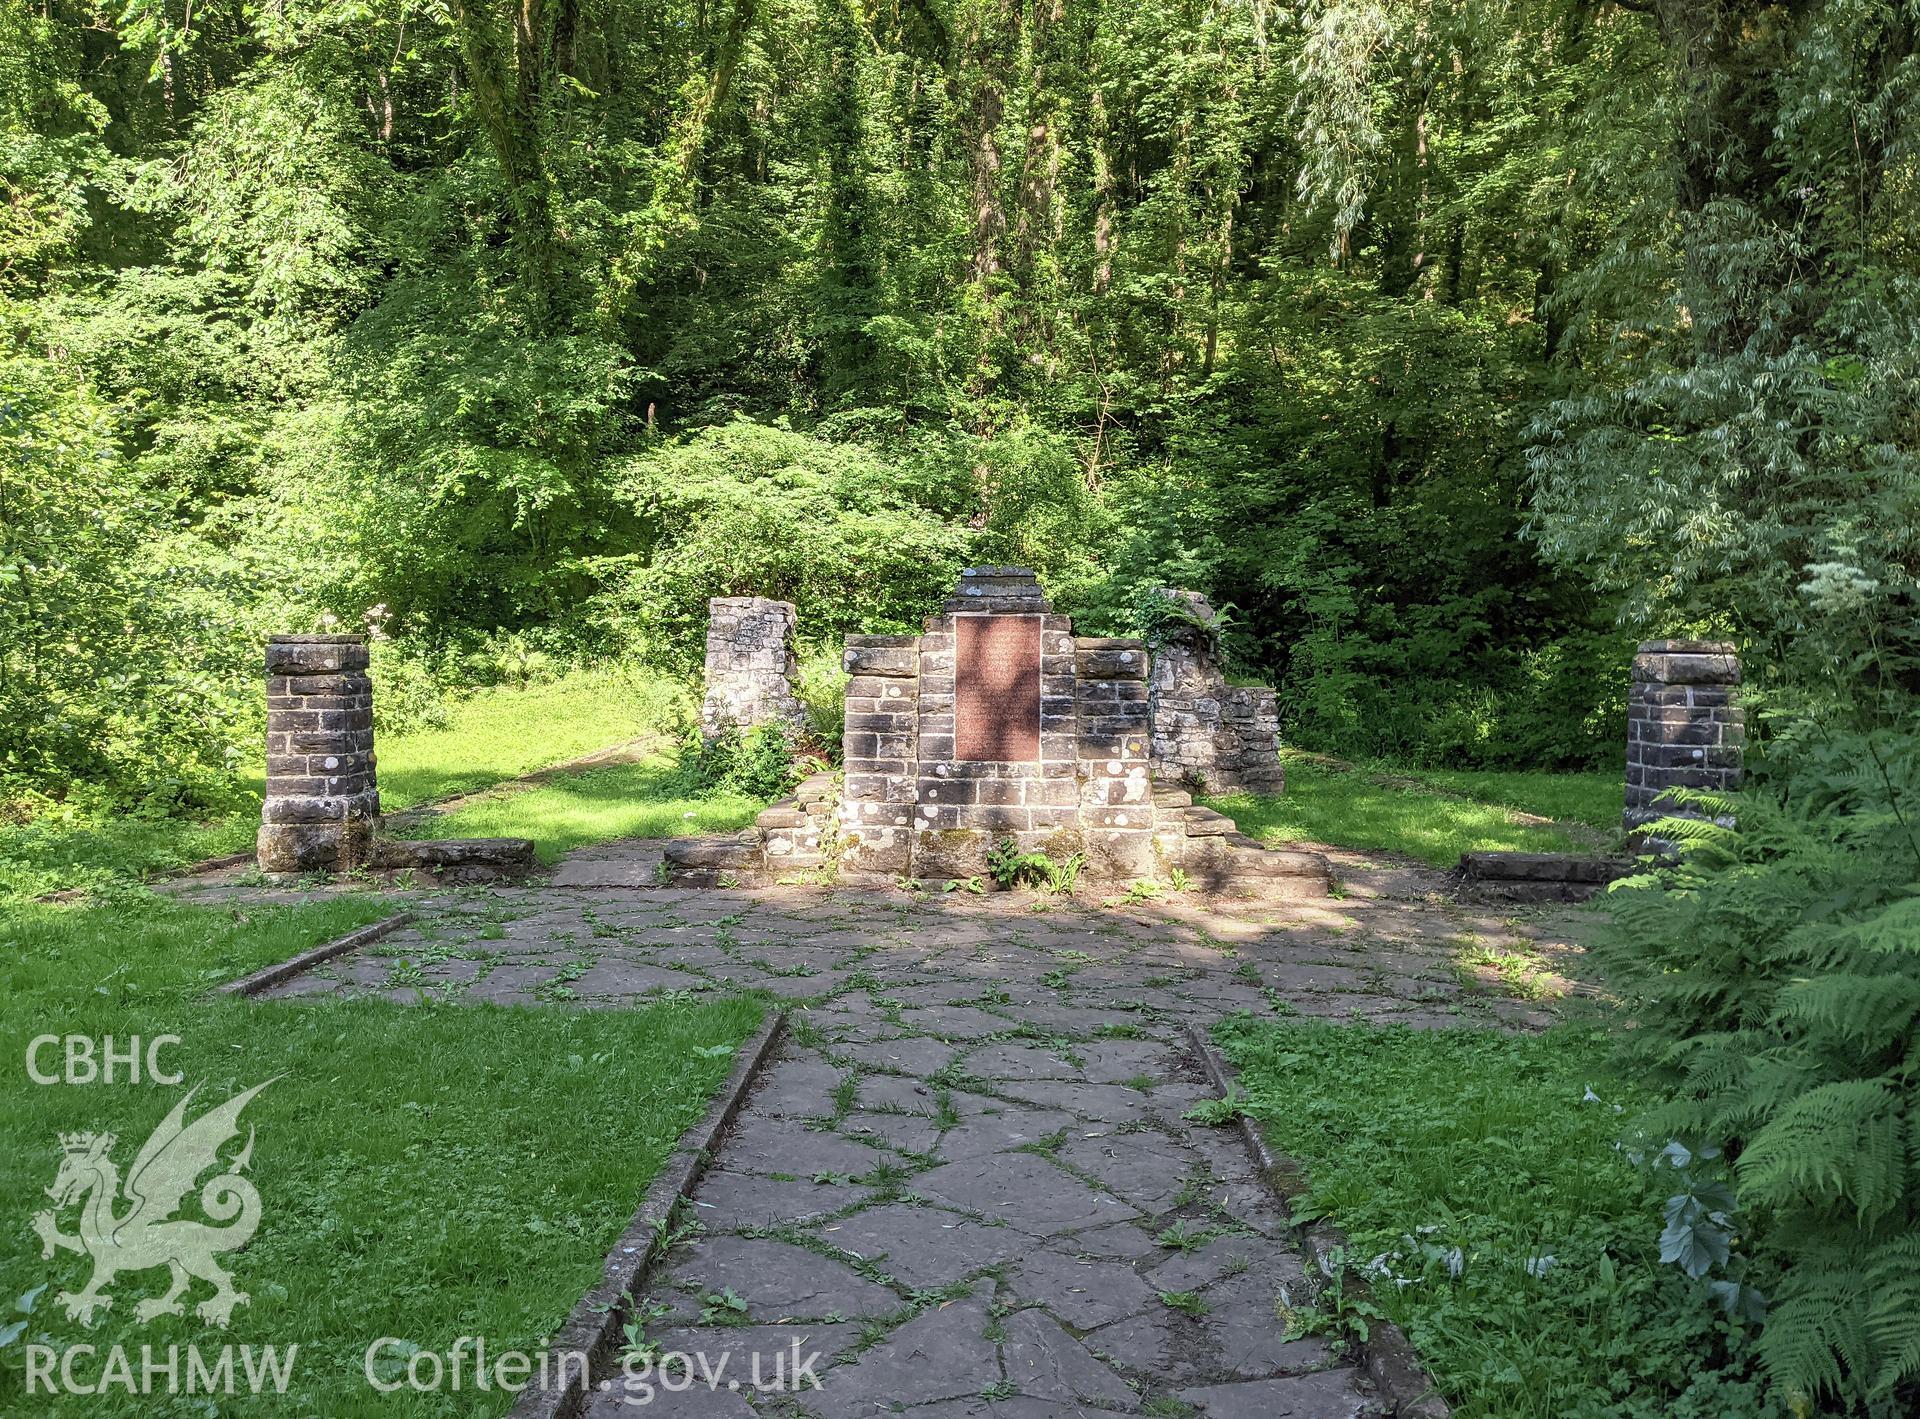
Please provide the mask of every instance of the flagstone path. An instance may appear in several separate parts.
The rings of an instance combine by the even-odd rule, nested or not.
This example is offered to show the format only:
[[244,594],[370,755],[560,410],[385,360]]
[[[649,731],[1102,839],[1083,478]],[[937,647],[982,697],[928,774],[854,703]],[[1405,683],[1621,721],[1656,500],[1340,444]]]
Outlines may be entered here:
[[[901,1412],[927,1419],[1124,1414],[1338,1418],[1381,1412],[1361,1375],[1321,1339],[1287,1339],[1286,1313],[1309,1289],[1286,1223],[1235,1134],[1184,1117],[1211,1093],[1181,1029],[1241,1010],[1431,1025],[1539,1019],[1536,1005],[1475,989],[1456,964],[1462,945],[1552,953],[1570,949],[1550,916],[1522,920],[1433,898],[1438,876],[1351,860],[1345,900],[1209,908],[1183,900],[1102,906],[1010,895],[919,895],[792,888],[750,891],[499,889],[422,898],[416,924],[273,992],[621,1006],[676,992],[761,989],[794,1002],[791,1027],[696,1190],[690,1230],[652,1276],[647,1333],[663,1353],[701,1353],[722,1379],[675,1393],[609,1373],[588,1414],[863,1416]],[[784,1396],[754,1391],[798,1340],[821,1385]]]

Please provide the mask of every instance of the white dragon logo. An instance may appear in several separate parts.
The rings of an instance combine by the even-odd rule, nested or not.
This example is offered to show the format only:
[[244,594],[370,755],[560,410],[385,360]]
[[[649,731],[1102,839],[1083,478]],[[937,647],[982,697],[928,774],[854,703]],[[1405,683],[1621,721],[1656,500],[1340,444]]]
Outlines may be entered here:
[[[95,1269],[84,1290],[56,1295],[69,1317],[91,1327],[95,1311],[111,1309],[113,1299],[101,1292],[121,1272],[168,1266],[172,1282],[165,1295],[141,1300],[135,1310],[140,1322],[185,1312],[180,1298],[194,1276],[213,1284],[216,1293],[198,1304],[195,1313],[206,1323],[225,1327],[235,1307],[250,1301],[215,1262],[215,1255],[245,1247],[256,1231],[262,1206],[254,1185],[243,1176],[254,1146],[251,1125],[245,1146],[200,1192],[200,1206],[218,1226],[173,1216],[201,1174],[219,1164],[218,1150],[238,1134],[240,1110],[274,1079],[268,1079],[185,1124],[185,1110],[200,1086],[190,1089],[139,1150],[125,1183],[126,1212],[115,1215],[121,1192],[119,1173],[110,1155],[117,1136],[87,1132],[59,1135],[61,1162],[53,1185],[45,1190],[55,1205],[35,1214],[32,1225],[42,1241],[43,1260],[62,1250],[91,1256]],[[57,1212],[77,1199],[83,1199],[77,1237],[58,1231]]]

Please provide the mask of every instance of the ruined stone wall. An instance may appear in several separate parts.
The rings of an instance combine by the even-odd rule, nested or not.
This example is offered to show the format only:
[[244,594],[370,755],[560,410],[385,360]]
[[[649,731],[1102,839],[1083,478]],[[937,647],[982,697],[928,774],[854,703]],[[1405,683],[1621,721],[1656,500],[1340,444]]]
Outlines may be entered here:
[[1152,769],[1156,778],[1208,793],[1246,792],[1275,795],[1283,791],[1284,777],[1278,754],[1278,717],[1276,693],[1270,688],[1229,686],[1217,660],[1214,628],[1216,613],[1204,596],[1191,591],[1163,589],[1162,594],[1182,607],[1183,616],[1162,633],[1153,652],[1150,685]]
[[705,690],[701,713],[702,736],[712,740],[731,725],[744,729],[778,721],[797,731],[805,726],[805,716],[797,693],[798,665],[792,644],[797,610],[789,603],[754,596],[710,599],[705,665]]
[[1692,813],[1659,797],[1673,787],[1728,792],[1740,786],[1745,744],[1744,712],[1739,702],[1740,664],[1734,645],[1725,642],[1653,641],[1640,644],[1634,660],[1629,705],[1624,826],[1630,834],[1661,817]]
[[366,863],[379,814],[368,650],[362,635],[277,635],[267,643],[267,778],[255,858],[261,870],[273,874],[350,871]]

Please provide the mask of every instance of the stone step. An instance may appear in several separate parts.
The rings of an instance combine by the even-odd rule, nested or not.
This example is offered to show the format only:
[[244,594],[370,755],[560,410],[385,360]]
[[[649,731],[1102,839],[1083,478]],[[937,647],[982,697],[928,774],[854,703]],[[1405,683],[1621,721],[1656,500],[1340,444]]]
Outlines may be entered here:
[[512,837],[429,840],[377,839],[372,850],[372,865],[389,869],[411,868],[437,872],[457,870],[474,874],[474,880],[483,880],[486,874],[511,875],[531,870],[535,864],[535,845],[531,839]]
[[796,852],[777,859],[769,859],[767,866],[775,871],[783,871],[787,869],[810,869],[824,866],[828,860],[824,853],[812,852]]
[[1158,809],[1172,809],[1192,806],[1193,802],[1192,794],[1185,790],[1155,785],[1153,790],[1153,802]]
[[809,814],[788,803],[777,803],[757,814],[755,822],[760,829],[804,828],[809,822]]
[[764,861],[763,846],[758,837],[750,838],[742,835],[730,838],[685,838],[668,840],[663,846],[663,855],[668,863],[678,867],[701,869],[758,870]]
[[1168,810],[1164,816],[1178,825],[1187,837],[1201,837],[1239,834],[1237,826],[1231,818],[1212,809],[1195,805]]

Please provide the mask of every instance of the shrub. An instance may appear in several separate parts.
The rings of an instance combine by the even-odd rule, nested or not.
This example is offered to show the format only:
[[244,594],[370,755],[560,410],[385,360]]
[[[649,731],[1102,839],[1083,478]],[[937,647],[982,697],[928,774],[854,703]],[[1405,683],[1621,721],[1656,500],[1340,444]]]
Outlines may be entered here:
[[801,777],[800,763],[785,727],[770,722],[743,731],[732,725],[711,739],[703,738],[697,725],[689,725],[682,731],[677,756],[677,786],[682,792],[699,793],[729,791],[769,801],[783,797],[793,789]]
[[1003,890],[1025,885],[1039,887],[1051,893],[1071,894],[1085,865],[1085,854],[1076,853],[1058,862],[1042,851],[1022,851],[1013,837],[1008,836],[990,847],[986,859],[989,875]]
[[1759,1349],[1774,1386],[1797,1413],[1836,1403],[1855,1413],[1912,1413],[1920,1402],[1920,1076],[1915,1067],[1920,1005],[1920,737],[1879,729],[1796,746],[1762,789],[1702,805],[1739,815],[1735,829],[1676,819],[1659,829],[1684,842],[1680,864],[1626,884],[1612,895],[1614,922],[1596,948],[1632,1007],[1626,1053],[1673,1096],[1643,1121],[1656,1143],[1666,1138],[1685,1183],[1669,1204],[1664,1251],[1693,1274],[1711,1274],[1727,1306],[1751,1306],[1757,1286],[1769,1307]]

